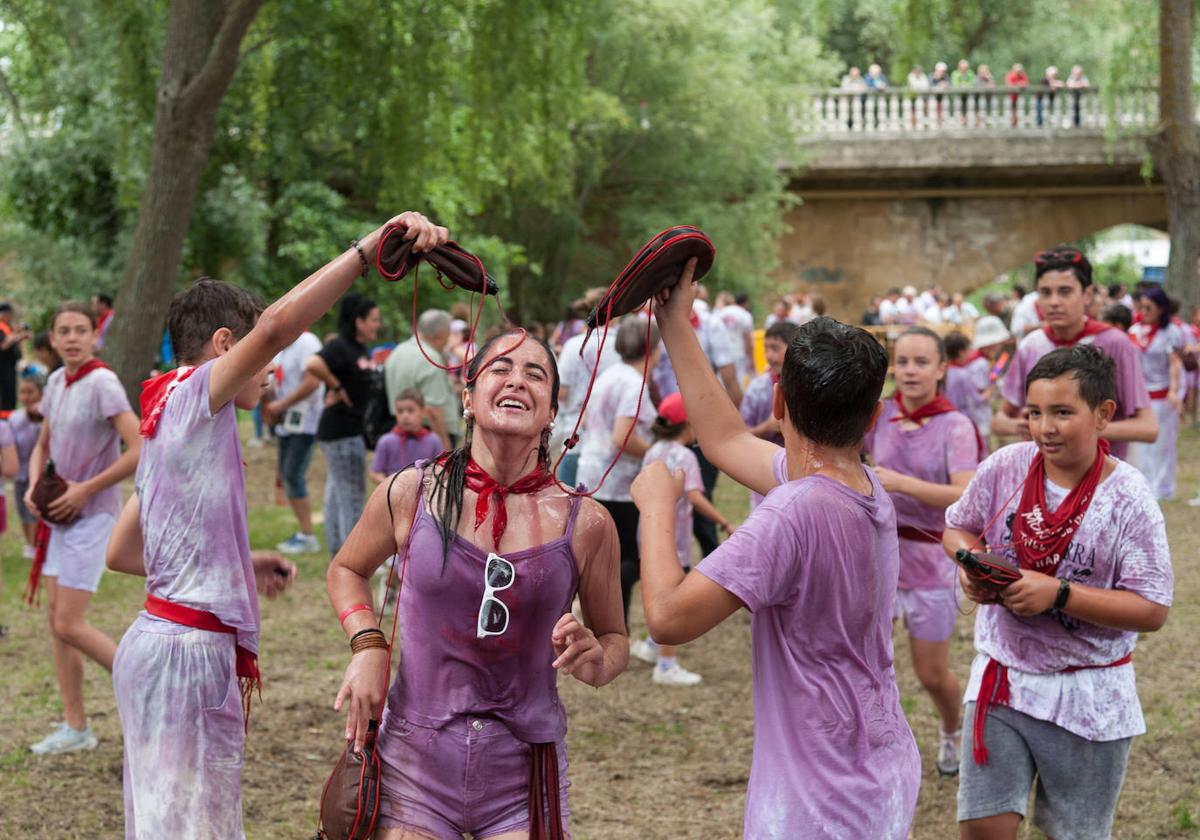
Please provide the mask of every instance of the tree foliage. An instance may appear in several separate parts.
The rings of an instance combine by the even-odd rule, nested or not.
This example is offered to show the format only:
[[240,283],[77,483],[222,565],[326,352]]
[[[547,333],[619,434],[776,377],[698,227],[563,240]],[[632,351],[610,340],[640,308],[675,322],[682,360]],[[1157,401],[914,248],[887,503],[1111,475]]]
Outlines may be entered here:
[[[218,128],[196,202],[178,280],[204,274],[221,275],[272,297],[344,248],[349,240],[398,210],[416,207],[449,225],[461,243],[479,252],[506,291],[505,304],[525,318],[553,319],[586,285],[607,284],[641,240],[671,224],[698,224],[711,233],[720,251],[721,282],[751,291],[766,283],[788,199],[778,165],[793,137],[786,110],[800,89],[833,73],[816,39],[800,35],[796,22],[765,0],[562,0],[448,0],[438,3],[403,0],[276,0],[264,7],[245,40],[238,73],[221,106]],[[62,294],[115,288],[146,179],[166,2],[75,0],[58,4],[0,1],[0,52],[30,137],[8,132],[0,142],[0,247],[11,254],[0,266],[0,279],[26,302],[44,307]],[[380,285],[369,288],[401,330],[410,289]],[[450,300],[434,283],[422,284],[422,305]],[[73,255],[60,263],[43,257],[46,249]]]

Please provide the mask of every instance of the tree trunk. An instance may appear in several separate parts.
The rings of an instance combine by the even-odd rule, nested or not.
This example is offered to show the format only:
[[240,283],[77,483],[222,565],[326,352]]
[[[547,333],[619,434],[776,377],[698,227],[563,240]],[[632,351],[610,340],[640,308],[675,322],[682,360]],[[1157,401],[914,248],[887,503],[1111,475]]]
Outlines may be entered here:
[[179,265],[198,189],[214,135],[217,112],[238,65],[240,43],[264,0],[172,0],[161,64],[150,165],[126,267],[117,296],[105,354],[130,395],[132,404],[137,407],[140,384],[151,368],[160,345],[169,303],[177,282]]
[[1200,301],[1200,285],[1197,280],[1200,257],[1200,139],[1197,135],[1192,85],[1193,0],[1160,0],[1160,71],[1159,94],[1161,130],[1151,143],[1152,155],[1166,183],[1170,240],[1170,254],[1166,283],[1169,292],[1180,299],[1185,310]]

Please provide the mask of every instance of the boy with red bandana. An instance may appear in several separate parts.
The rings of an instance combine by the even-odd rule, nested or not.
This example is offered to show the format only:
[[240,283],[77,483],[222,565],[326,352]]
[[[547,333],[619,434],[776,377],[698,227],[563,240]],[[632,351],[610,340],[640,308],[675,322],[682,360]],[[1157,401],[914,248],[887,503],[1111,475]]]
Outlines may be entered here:
[[965,742],[960,765],[959,818],[962,838],[1015,838],[1037,775],[1035,825],[1056,839],[1109,837],[1132,737],[1146,732],[1131,662],[1138,633],[1160,629],[1172,600],[1173,577],[1163,516],[1143,476],[1130,465],[1108,456],[1109,442],[1101,438],[1115,410],[1114,361],[1094,347],[1080,346],[1051,351],[1027,375],[1028,423],[1034,441],[1004,447],[982,463],[960,500],[947,510],[944,545],[948,554],[980,545],[1019,564],[1020,578],[994,596],[975,586],[964,572],[959,577],[966,595],[979,604],[974,637],[977,651],[965,697],[970,734]]
[[1029,425],[1025,410],[1025,377],[1040,359],[1056,348],[1092,343],[1115,361],[1115,411],[1102,436],[1111,443],[1113,456],[1125,459],[1130,441],[1154,442],[1159,429],[1152,413],[1137,352],[1123,332],[1088,317],[1086,312],[1094,292],[1090,261],[1075,248],[1057,248],[1037,254],[1035,261],[1038,305],[1046,326],[1029,333],[1020,341],[1011,364],[1001,384],[1002,408],[993,420],[992,431],[999,436],[1029,438]]
[[[235,408],[252,409],[268,384],[272,359],[334,305],[374,260],[382,231],[380,227],[264,310],[251,294],[228,284],[204,278],[174,297],[167,323],[181,367],[143,383],[141,434],[145,438],[133,496],[123,510],[109,546],[109,568],[146,577],[147,598],[143,610],[123,637],[114,664],[114,686],[124,734],[125,840],[185,837],[195,840],[240,840],[243,836],[240,780],[251,692],[259,688],[259,592],[271,597],[284,589],[295,575],[295,567],[273,552],[251,552],[248,535],[244,472]],[[446,232],[417,213],[397,217],[420,252],[446,241]]]

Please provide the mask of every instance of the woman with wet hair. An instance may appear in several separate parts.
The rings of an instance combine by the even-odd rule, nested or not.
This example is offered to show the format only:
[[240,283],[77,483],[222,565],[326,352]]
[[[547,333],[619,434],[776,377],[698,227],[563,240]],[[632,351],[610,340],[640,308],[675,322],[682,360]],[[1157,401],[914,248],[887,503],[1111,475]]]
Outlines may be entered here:
[[[465,833],[487,838],[564,837],[566,832],[566,713],[555,688],[559,670],[598,688],[624,671],[629,657],[620,596],[618,537],[611,517],[597,502],[561,491],[551,476],[548,441],[557,409],[558,372],[548,346],[516,330],[490,339],[468,365],[463,399],[466,434],[463,447],[395,475],[371,496],[362,517],[328,568],[329,598],[351,643],[352,657],[334,708],[347,708],[347,736],[361,746],[387,692],[377,743],[382,762],[379,840],[458,837]],[[399,667],[388,691],[387,644],[370,608],[370,580],[376,569],[394,553],[401,573]],[[570,612],[578,594],[583,619]]]

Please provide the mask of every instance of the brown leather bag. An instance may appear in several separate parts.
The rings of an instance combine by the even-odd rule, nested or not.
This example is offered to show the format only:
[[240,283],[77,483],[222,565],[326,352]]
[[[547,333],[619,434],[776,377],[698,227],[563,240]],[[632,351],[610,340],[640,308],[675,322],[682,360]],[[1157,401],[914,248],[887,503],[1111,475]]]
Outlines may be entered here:
[[52,524],[62,525],[71,522],[73,518],[59,518],[47,513],[51,504],[68,491],[68,482],[57,473],[53,460],[48,460],[43,474],[39,479],[32,492],[31,497],[41,515],[41,519]]
[[426,252],[418,253],[413,252],[413,240],[405,240],[403,236],[407,229],[404,225],[394,224],[387,227],[382,235],[377,252],[377,267],[381,276],[394,282],[403,278],[422,260],[430,264],[439,274],[465,290],[486,295],[498,295],[498,287],[495,281],[487,272],[481,260],[453,241],[449,241]]
[[687,261],[694,258],[698,261],[692,278],[698,282],[712,267],[716,254],[712,241],[697,227],[679,226],[665,230],[654,237],[634,256],[587,318],[586,323],[589,330],[603,326],[607,321],[638,309],[661,290],[677,283]]
[[[384,697],[374,719],[370,720],[368,730],[361,753],[355,753],[353,741],[347,741],[341,754],[323,788],[319,808],[319,826],[313,840],[369,840],[373,837],[379,810],[381,765],[376,746],[379,719],[387,699],[386,685]],[[403,578],[408,563],[410,539],[406,541],[399,573],[394,569],[388,573],[388,584],[379,617],[381,624],[383,613],[389,603],[394,580],[396,592],[391,639],[388,651],[387,678],[391,678],[391,655],[394,647]],[[394,528],[394,512],[390,504],[392,486],[401,473],[395,473],[388,486],[389,513]],[[409,530],[410,536],[419,503],[415,507]]]
[[320,827],[314,840],[369,840],[373,835],[378,813],[380,794],[380,760],[376,750],[377,721],[371,720],[361,753],[354,752],[353,743],[348,743],[323,788],[320,805]]

